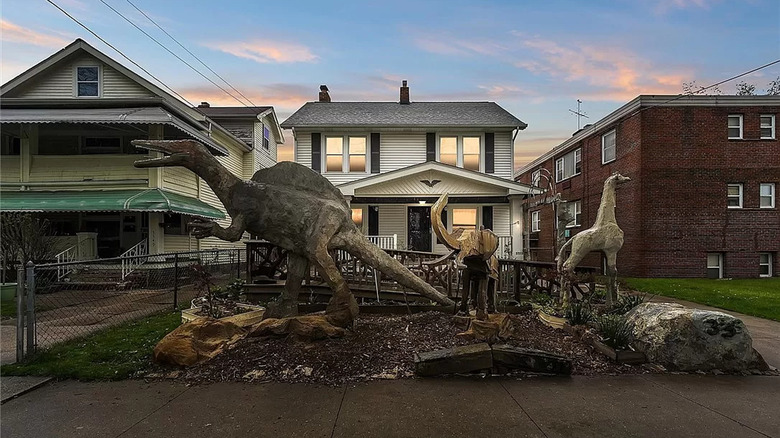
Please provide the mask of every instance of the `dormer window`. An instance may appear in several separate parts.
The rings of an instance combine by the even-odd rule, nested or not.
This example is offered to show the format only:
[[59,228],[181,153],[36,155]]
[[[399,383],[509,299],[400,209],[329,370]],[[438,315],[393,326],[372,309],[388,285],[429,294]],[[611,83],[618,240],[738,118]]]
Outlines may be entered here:
[[77,67],[76,88],[77,97],[99,97],[99,67],[95,66],[91,66],[89,67]]

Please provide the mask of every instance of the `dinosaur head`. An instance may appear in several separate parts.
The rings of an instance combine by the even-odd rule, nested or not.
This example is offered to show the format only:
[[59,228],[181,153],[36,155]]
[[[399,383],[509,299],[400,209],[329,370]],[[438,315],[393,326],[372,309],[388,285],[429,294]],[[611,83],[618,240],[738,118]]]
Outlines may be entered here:
[[632,180],[628,177],[624,176],[619,173],[615,172],[607,179],[607,182],[612,184],[616,186],[617,185],[630,181]]
[[211,161],[214,159],[211,153],[200,142],[193,140],[133,140],[131,143],[137,148],[145,149],[151,151],[163,153],[163,157],[140,160],[134,162],[134,166],[140,168],[158,167],[181,166],[191,169],[198,163],[203,163]]

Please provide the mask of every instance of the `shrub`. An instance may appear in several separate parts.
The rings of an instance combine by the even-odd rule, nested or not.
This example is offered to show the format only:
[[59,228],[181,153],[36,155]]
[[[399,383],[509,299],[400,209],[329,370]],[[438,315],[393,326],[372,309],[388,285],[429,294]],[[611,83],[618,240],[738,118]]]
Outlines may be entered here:
[[646,295],[621,295],[613,308],[612,313],[624,315],[634,308],[646,301]]
[[566,309],[564,315],[571,325],[583,325],[592,320],[593,316],[592,312],[588,306],[581,302],[572,302]]
[[616,349],[627,349],[632,339],[632,330],[626,319],[623,315],[607,314],[599,318],[600,334],[604,343],[609,346]]
[[542,306],[546,306],[550,304],[553,300],[551,296],[544,293],[537,292],[533,292],[531,296],[532,301]]

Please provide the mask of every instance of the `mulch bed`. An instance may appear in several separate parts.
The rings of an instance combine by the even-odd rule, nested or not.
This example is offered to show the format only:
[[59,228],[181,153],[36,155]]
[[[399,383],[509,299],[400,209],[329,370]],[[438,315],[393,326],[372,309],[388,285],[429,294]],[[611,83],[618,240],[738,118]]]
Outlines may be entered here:
[[[282,338],[247,338],[208,362],[191,367],[178,374],[178,378],[191,383],[226,381],[274,381],[316,383],[332,385],[379,379],[409,378],[414,375],[413,353],[442,349],[471,343],[455,336],[460,330],[454,326],[450,315],[438,312],[426,312],[411,315],[395,316],[359,315],[355,329],[344,338],[324,340],[308,343],[298,343]],[[573,360],[573,374],[584,375],[607,374],[631,374],[648,372],[645,367],[617,364],[561,330],[554,330],[541,323],[532,311],[511,316],[514,328],[514,338],[503,343],[521,347],[537,349],[567,356]]]

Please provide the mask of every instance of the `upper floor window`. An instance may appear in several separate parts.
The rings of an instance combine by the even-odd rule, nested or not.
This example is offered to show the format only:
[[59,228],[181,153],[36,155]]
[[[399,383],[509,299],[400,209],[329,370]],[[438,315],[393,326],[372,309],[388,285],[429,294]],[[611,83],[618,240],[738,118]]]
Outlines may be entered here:
[[562,213],[561,218],[567,228],[572,227],[577,227],[581,225],[580,218],[581,220],[581,201],[577,201],[569,202],[565,202],[561,204],[562,209],[561,213]]
[[534,171],[531,176],[531,185],[538,187],[541,181],[541,169],[537,169],[539,170]]
[[88,67],[77,67],[77,76],[76,80],[77,96],[82,97],[99,97],[99,67],[95,66],[90,66]]
[[540,230],[540,211],[539,210],[531,212],[531,232],[539,232]]
[[568,178],[572,177],[581,173],[581,149],[579,148],[573,151],[556,160],[556,181],[559,182]]
[[728,139],[743,139],[743,115],[728,115]]
[[439,162],[476,171],[481,171],[481,136],[441,136],[439,139]]
[[615,160],[616,156],[616,131],[612,130],[602,136],[602,164],[605,164]]
[[262,146],[267,150],[269,149],[270,145],[270,130],[264,124],[263,126],[263,135]]
[[21,146],[20,138],[3,132],[2,135],[2,142],[0,146],[0,155],[20,155]]
[[775,183],[760,183],[760,208],[775,208]]
[[743,184],[727,184],[727,208],[743,208]]
[[775,115],[760,115],[760,139],[775,139]]
[[356,136],[336,136],[334,137],[326,137],[326,172],[366,172],[366,137]]

